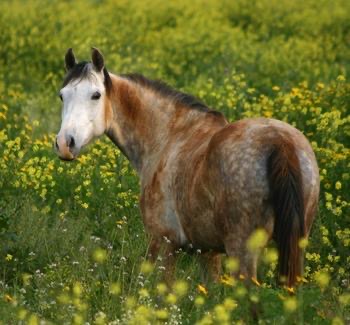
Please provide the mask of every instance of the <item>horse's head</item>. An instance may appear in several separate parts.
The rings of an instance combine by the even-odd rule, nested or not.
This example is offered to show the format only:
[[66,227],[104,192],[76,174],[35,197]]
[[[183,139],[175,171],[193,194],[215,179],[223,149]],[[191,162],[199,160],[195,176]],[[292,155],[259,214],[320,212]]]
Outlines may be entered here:
[[104,66],[104,60],[102,55],[97,49],[92,48],[92,62],[83,62],[77,63],[74,55],[72,49],[68,50],[65,56],[65,64],[67,72],[62,89],[58,92],[63,103],[61,128],[56,138],[55,147],[60,158],[64,160],[72,160],[76,158],[82,147],[88,144],[94,138],[103,134],[107,127],[107,99],[109,90],[111,87],[111,80],[107,71]]

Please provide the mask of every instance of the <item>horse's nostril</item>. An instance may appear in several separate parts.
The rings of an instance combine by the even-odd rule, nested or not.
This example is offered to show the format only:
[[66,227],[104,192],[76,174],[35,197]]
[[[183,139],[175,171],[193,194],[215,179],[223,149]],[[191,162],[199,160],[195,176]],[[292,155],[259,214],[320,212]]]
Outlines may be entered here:
[[70,149],[74,148],[75,144],[75,141],[73,137],[72,136],[68,136],[67,139],[67,145]]
[[57,143],[57,139],[56,137],[55,143],[55,147],[58,151],[59,150],[58,141]]

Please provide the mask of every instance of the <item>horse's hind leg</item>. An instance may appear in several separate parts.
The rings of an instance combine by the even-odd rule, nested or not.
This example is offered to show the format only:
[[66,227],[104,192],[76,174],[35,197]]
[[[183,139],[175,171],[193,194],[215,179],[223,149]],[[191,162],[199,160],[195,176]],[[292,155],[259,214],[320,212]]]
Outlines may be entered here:
[[201,265],[201,278],[202,282],[207,284],[210,282],[208,281],[218,282],[219,280],[220,275],[221,271],[221,253],[211,252],[212,251],[200,254],[199,255],[199,261]]
[[[243,236],[240,232],[236,232],[231,235],[227,237],[225,245],[226,252],[229,257],[233,257],[239,259],[239,271],[234,273],[234,277],[239,275],[248,291],[249,291],[253,284],[252,279],[256,280],[257,276],[257,269],[258,255],[249,251],[246,247],[246,242],[249,236]],[[261,311],[261,306],[259,302],[250,301],[250,315],[251,319],[248,318],[249,322],[252,320],[255,322],[258,322]]]
[[250,252],[246,247],[246,241],[248,238],[248,236],[241,236],[243,235],[238,233],[234,233],[228,236],[225,241],[225,248],[227,256],[239,259],[239,271],[235,275],[239,275],[248,281],[252,279],[257,277],[257,262],[258,256]]

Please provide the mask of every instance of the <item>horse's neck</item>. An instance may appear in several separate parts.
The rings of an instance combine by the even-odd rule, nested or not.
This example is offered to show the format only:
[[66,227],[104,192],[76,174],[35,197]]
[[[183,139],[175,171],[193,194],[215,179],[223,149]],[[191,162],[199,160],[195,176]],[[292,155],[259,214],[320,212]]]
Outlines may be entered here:
[[220,123],[213,123],[215,116],[211,117],[207,117],[205,113],[198,111],[185,108],[177,107],[171,99],[163,97],[153,90],[123,78],[112,75],[112,81],[114,91],[111,97],[111,103],[113,114],[107,134],[111,139],[127,157],[140,175],[150,172],[150,166],[157,166],[161,159],[165,148],[170,146],[172,141],[179,141],[179,137],[183,139],[190,136],[197,128],[207,128],[208,123],[216,126],[216,129]]

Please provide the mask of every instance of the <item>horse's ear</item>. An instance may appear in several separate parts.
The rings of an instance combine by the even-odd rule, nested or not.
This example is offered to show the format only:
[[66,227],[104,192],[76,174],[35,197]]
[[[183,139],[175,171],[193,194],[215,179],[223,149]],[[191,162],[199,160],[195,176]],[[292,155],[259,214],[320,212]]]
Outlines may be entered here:
[[69,48],[66,53],[65,56],[65,66],[67,71],[71,70],[76,64],[76,61],[72,48]]
[[96,71],[100,72],[103,70],[104,66],[104,60],[103,56],[100,51],[96,48],[93,47],[92,50],[92,61],[93,65],[96,70]]

